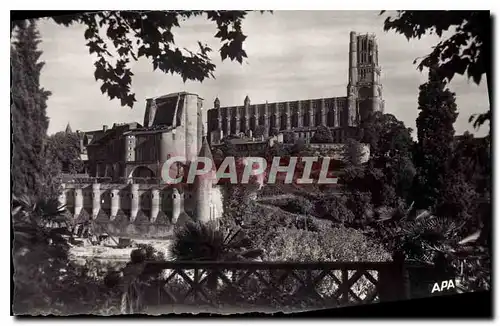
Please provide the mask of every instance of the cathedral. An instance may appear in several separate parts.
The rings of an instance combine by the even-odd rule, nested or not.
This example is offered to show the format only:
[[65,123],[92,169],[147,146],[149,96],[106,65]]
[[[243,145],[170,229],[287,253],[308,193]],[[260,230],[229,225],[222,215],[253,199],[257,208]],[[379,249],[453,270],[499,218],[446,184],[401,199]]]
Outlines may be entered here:
[[[84,212],[88,217],[106,224],[113,222],[119,216],[125,216],[125,228],[134,223],[144,223],[148,228],[154,224],[170,223],[191,218],[203,221],[218,219],[222,214],[222,190],[210,180],[197,178],[195,184],[179,187],[162,183],[163,164],[171,157],[184,157],[186,163],[195,161],[198,156],[212,159],[211,148],[216,148],[227,135],[247,135],[252,141],[241,139],[245,146],[266,144],[270,140],[283,138],[283,132],[292,132],[297,137],[308,141],[319,126],[327,126],[331,131],[336,145],[341,145],[348,136],[355,132],[368,113],[384,110],[377,43],[374,35],[360,35],[351,31],[349,49],[349,76],[346,96],[259,104],[252,104],[247,95],[242,106],[221,107],[219,99],[215,99],[213,108],[207,110],[203,108],[203,99],[196,94],[181,92],[147,99],[143,123],[116,123],[110,128],[105,126],[100,130],[84,132],[77,131],[81,140],[82,158],[86,164],[87,181],[67,181],[60,200],[79,219]],[[263,133],[258,140],[251,137],[258,128]]]
[[359,123],[371,112],[384,110],[384,102],[382,98],[382,86],[380,82],[381,69],[379,65],[378,48],[375,35],[369,34],[359,35],[351,31],[349,49],[349,69],[347,91],[347,96],[313,99],[308,99],[270,103],[252,104],[250,99],[247,95],[242,106],[223,107],[217,97],[214,102],[214,107],[208,111],[207,116],[208,135],[211,144],[218,144],[225,136],[242,134],[249,135],[254,134],[257,128],[263,128],[265,138],[284,131],[293,131],[296,137],[307,141],[313,136],[317,126],[326,126],[331,130],[336,143],[342,143],[350,135],[356,131]]

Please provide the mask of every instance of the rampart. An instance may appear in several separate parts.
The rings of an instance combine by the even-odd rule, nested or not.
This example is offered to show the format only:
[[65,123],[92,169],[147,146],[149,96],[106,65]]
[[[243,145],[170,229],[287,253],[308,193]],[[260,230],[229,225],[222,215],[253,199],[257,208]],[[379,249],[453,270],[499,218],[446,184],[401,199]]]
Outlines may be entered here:
[[[76,224],[87,221],[92,221],[98,232],[105,232],[115,235],[121,235],[147,237],[162,237],[170,235],[174,225],[184,222],[194,214],[196,209],[196,201],[191,190],[183,190],[181,186],[177,188],[168,185],[131,183],[127,184],[80,182],[76,181],[63,184],[63,190],[59,198],[60,203],[65,206],[68,213]],[[223,208],[210,206],[213,216],[217,216]]]

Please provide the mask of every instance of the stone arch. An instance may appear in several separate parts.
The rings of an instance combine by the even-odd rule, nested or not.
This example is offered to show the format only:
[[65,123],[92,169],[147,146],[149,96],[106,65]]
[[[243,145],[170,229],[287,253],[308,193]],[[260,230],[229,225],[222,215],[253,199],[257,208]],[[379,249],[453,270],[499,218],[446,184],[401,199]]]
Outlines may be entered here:
[[280,116],[280,130],[286,130],[287,128],[287,118],[288,118],[286,114],[284,114]]
[[308,112],[303,112],[302,117],[302,126],[307,127],[311,127],[310,122],[310,116]]
[[105,191],[101,191],[100,198],[101,205],[101,209],[109,213],[111,209],[111,190],[103,190]]
[[242,118],[241,116],[239,130],[245,132],[246,130],[246,118],[244,115]]
[[331,127],[335,126],[335,112],[331,110],[329,112],[328,110],[327,117],[327,126],[331,126]]
[[236,116],[232,116],[230,122],[230,134],[233,135],[237,133],[237,128],[239,127],[237,121]]
[[107,177],[113,177],[114,173],[113,172],[113,168],[112,164],[107,164],[105,165],[105,169],[104,176]]
[[270,116],[270,128],[271,130],[278,127],[277,124],[277,119],[276,114],[275,116],[274,114]]
[[134,168],[131,172],[128,177],[129,179],[133,179],[135,183],[154,183],[155,181],[156,176],[154,171],[148,167],[146,166],[142,166],[142,165]]
[[250,121],[250,127],[249,125],[251,131],[255,132],[256,124],[257,120],[256,122],[256,118],[255,116],[251,116]]
[[102,177],[106,177],[106,165],[102,163],[100,164],[98,164],[98,172],[97,177],[104,178]]
[[119,162],[113,164],[113,179],[117,180],[122,177],[121,172],[121,166]]
[[372,105],[373,101],[370,99],[363,99],[359,101],[359,111],[360,119],[363,120],[367,119],[367,118],[370,114],[372,111]]
[[295,112],[292,114],[291,121],[291,127],[294,128],[298,127],[299,115],[297,112]]
[[358,97],[361,99],[367,99],[373,97],[373,92],[371,87],[368,87],[364,86],[366,87],[361,87],[358,92]]

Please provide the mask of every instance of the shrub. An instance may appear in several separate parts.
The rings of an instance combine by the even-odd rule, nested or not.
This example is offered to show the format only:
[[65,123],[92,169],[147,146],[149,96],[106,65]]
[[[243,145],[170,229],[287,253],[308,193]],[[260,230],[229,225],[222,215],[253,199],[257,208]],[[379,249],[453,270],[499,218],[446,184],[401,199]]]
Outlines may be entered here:
[[255,129],[254,136],[255,138],[259,138],[265,135],[266,131],[266,126],[262,125],[257,125]]
[[[359,231],[343,227],[335,228],[322,228],[316,232],[297,229],[281,228],[277,231],[268,245],[265,260],[274,261],[306,262],[325,261],[390,261],[391,258],[388,252],[379,244],[369,239]],[[374,289],[374,285],[363,278],[351,287],[353,292],[357,295],[362,298]],[[325,295],[331,294],[332,290],[336,288],[336,283],[331,279],[324,279],[322,282],[317,284],[318,290]],[[341,276],[340,271],[334,271],[333,273],[339,280]],[[302,277],[306,277],[303,272],[295,272]],[[378,277],[372,273],[373,277]],[[298,304],[304,304],[303,301]]]
[[365,236],[361,231],[341,226],[340,227],[323,229],[316,232],[297,229],[285,228],[280,228],[275,234],[273,240],[268,245],[265,260],[274,261],[391,261],[389,253],[382,246]]
[[348,198],[345,196],[336,196],[335,195],[331,196],[325,197],[317,201],[315,210],[318,217],[319,217],[333,221],[334,222],[351,224],[354,220],[354,215],[351,210],[349,210],[347,206],[348,202]]
[[284,208],[288,211],[299,214],[306,215],[310,214],[312,212],[313,208],[313,204],[308,199],[301,197],[296,197],[295,199],[289,200],[287,204]]
[[328,127],[322,125],[320,126],[319,126],[311,139],[311,143],[333,143],[334,141],[332,134]]
[[354,214],[353,226],[358,227],[363,227],[369,222],[370,222],[372,210],[373,208],[371,202],[371,193],[365,192],[354,191],[347,194],[347,202],[346,200],[347,208]]
[[186,261],[194,260],[217,261],[233,261],[257,258],[261,254],[260,250],[251,249],[252,245],[252,241],[240,228],[227,230],[220,229],[215,223],[188,222],[184,225],[176,229],[173,243],[171,249],[172,256],[175,260]]

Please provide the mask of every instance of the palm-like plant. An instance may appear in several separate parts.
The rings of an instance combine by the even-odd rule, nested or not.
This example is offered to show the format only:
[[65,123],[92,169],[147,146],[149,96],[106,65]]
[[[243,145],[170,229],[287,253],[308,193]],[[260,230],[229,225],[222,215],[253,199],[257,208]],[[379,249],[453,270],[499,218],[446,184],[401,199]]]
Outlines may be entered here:
[[51,244],[64,246],[67,242],[63,235],[70,235],[68,228],[68,220],[64,215],[64,206],[59,204],[58,199],[45,199],[33,200],[26,196],[18,197],[14,196],[12,202],[12,217],[13,221],[15,250],[19,248],[33,247],[33,245],[41,243],[51,245]]
[[[204,223],[198,222],[189,222],[175,230],[175,237],[171,249],[171,253],[174,259],[178,261],[230,261],[253,260],[262,256],[264,250],[251,248],[253,242],[243,232],[239,227],[222,231],[215,222]],[[207,288],[214,290],[217,288],[218,278],[218,271],[207,271]],[[233,272],[233,277],[237,276]]]
[[14,302],[15,313],[40,309],[53,309],[53,303],[46,292],[50,289],[54,291],[54,284],[60,284],[62,275],[60,271],[68,266],[68,244],[65,235],[70,235],[66,223],[66,219],[62,216],[64,209],[56,200],[34,200],[26,196],[13,197],[11,210],[13,222],[14,237],[13,248],[15,275],[14,279],[16,288]]
[[171,251],[173,258],[178,261],[234,261],[255,259],[261,256],[263,251],[259,249],[255,249],[251,248],[252,244],[250,238],[245,235],[240,227],[231,229],[224,232],[213,222],[206,223],[196,222],[188,222],[183,226],[176,229],[173,243]]
[[379,231],[388,246],[394,251],[404,252],[406,259],[429,264],[435,264],[441,260],[446,262],[446,267],[454,269],[454,274],[463,276],[462,290],[490,289],[491,261],[488,248],[478,242],[484,230],[478,230],[467,237],[463,236],[467,221],[459,222],[450,218],[435,217],[431,212],[425,211],[412,220],[409,216],[409,212],[397,221],[392,217],[384,219],[385,225],[389,222],[390,226],[379,225]]

